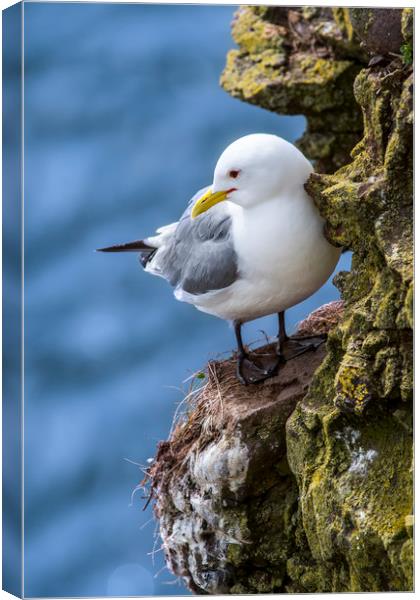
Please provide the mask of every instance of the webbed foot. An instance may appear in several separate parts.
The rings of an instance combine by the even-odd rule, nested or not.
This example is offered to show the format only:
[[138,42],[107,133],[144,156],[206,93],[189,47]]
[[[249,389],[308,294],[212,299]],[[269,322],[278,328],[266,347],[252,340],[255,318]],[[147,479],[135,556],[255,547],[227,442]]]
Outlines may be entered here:
[[237,379],[244,385],[260,383],[276,375],[281,365],[285,363],[285,359],[283,355],[261,355],[255,355],[255,361],[250,359],[248,355],[239,356],[237,363]]
[[327,338],[327,334],[316,334],[318,335],[300,336],[290,336],[287,341],[296,344],[297,350],[290,355],[287,355],[286,360],[292,359],[308,351],[316,351],[322,344],[326,342]]

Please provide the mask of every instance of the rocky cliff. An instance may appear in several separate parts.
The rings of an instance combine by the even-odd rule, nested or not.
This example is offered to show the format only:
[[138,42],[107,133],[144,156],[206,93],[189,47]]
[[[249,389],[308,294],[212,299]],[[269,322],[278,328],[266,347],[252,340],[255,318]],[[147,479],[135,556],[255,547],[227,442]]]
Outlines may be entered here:
[[351,272],[340,273],[335,282],[342,295],[342,304],[325,306],[301,326],[313,332],[329,331],[327,345],[288,362],[277,377],[261,385],[241,386],[234,377],[234,360],[209,364],[205,380],[199,379],[186,402],[188,406],[166,442],[161,443],[149,477],[168,567],[196,593],[238,593],[412,590],[412,296],[412,125],[412,10],[255,7],[239,7],[231,29],[238,48],[229,53],[221,84],[234,97],[282,114],[305,114],[308,129],[298,144],[317,167],[306,186],[326,221],[326,234],[331,243],[350,248],[353,253]]

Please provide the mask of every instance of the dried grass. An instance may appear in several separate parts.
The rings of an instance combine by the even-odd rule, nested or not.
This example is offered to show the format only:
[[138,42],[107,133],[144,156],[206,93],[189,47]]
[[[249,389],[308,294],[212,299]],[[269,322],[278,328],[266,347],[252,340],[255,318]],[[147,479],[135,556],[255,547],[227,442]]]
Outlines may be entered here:
[[[236,356],[232,355],[226,360],[209,362],[206,375],[203,380],[203,373],[197,372],[187,379],[189,386],[175,412],[168,440],[159,442],[155,459],[145,472],[145,477],[140,486],[150,489],[145,509],[150,501],[166,491],[173,477],[181,477],[186,468],[186,462],[191,454],[199,452],[211,442],[219,438],[224,425],[225,407],[226,400],[233,396],[237,399],[243,397],[244,402],[249,402],[250,390],[238,383],[235,370]],[[344,310],[344,303],[336,300],[321,307],[312,313],[297,326],[297,336],[308,336],[327,332],[340,321]],[[254,355],[269,353],[273,345],[268,344],[255,350]]]
[[314,311],[305,319],[298,324],[297,331],[297,335],[304,336],[314,335],[324,333],[328,333],[342,318],[344,311],[344,301],[334,301],[320,307],[320,308]]

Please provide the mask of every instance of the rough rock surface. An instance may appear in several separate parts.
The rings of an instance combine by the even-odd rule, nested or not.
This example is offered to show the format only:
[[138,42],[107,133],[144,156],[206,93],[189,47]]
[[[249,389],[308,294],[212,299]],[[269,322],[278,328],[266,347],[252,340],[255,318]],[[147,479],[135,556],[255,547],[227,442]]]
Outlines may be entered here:
[[[303,399],[313,375],[325,356],[325,343],[316,349],[287,362],[278,376],[260,385],[243,386],[236,379],[236,358],[210,363],[206,383],[191,395],[189,410],[176,426],[169,440],[160,444],[157,456],[150,472],[163,545],[168,566],[174,573],[183,577],[190,589],[198,593],[239,593],[253,591],[282,591],[286,575],[286,563],[294,547],[293,539],[298,505],[298,486],[287,462],[285,426],[298,401]],[[271,345],[258,350],[266,354],[274,350]],[[290,342],[286,352],[293,352],[294,343]]]
[[[234,382],[232,362],[209,366],[208,384],[198,396],[184,426],[180,424],[168,441],[162,444],[150,473],[168,566],[197,593],[306,592],[412,590],[412,299],[413,295],[412,252],[412,11],[361,9],[240,7],[232,31],[239,48],[230,52],[222,79],[223,88],[238,98],[281,113],[305,113],[309,129],[300,142],[305,153],[316,161],[317,172],[306,186],[326,220],[326,234],[331,242],[353,250],[352,270],[335,278],[344,302],[337,325],[330,329],[326,348],[290,361],[273,382],[245,388]],[[378,18],[388,23],[386,40],[377,26]]]

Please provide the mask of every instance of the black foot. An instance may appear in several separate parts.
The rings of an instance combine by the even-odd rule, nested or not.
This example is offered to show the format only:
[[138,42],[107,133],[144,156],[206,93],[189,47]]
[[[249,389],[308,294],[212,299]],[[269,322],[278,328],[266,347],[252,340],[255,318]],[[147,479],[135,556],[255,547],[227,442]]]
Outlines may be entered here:
[[296,352],[290,355],[287,355],[286,360],[289,360],[294,358],[309,351],[316,351],[327,339],[327,334],[317,334],[319,335],[301,336],[292,336],[288,338],[288,341],[296,344],[297,348]]
[[288,338],[290,340],[300,342],[300,341],[313,340],[319,340],[320,342],[321,343],[327,340],[328,335],[325,333],[318,333],[320,334],[316,334],[305,336],[294,335]]
[[239,356],[237,364],[237,378],[243,385],[256,384],[264,381],[276,375],[281,365],[285,363],[285,358],[281,355],[256,355],[255,362],[247,356]]

